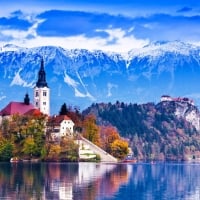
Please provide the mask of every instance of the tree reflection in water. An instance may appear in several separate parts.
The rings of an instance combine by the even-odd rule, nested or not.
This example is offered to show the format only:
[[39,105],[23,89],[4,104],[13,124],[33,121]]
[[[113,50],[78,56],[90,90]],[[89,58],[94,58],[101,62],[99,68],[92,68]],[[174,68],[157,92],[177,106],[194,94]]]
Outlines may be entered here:
[[0,163],[0,198],[13,199],[82,199],[95,199],[98,194],[104,194],[105,197],[111,195],[119,189],[120,183],[125,183],[128,179],[126,165],[122,166],[121,165],[93,163],[23,163]]
[[41,200],[46,199],[50,200],[69,199],[80,200],[78,199],[97,200],[103,200],[112,199],[119,200],[124,199],[128,200],[135,199],[139,200],[154,199],[195,199],[199,199],[200,193],[200,168],[199,164],[172,163],[142,164],[114,164],[92,163],[8,163],[0,163],[0,199],[18,199],[23,200],[34,199]]

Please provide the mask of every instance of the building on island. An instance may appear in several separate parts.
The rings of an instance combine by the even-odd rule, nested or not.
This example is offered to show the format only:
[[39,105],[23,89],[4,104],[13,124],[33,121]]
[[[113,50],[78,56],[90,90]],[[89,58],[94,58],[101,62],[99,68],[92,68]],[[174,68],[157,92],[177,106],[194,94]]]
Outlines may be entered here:
[[73,135],[74,126],[74,122],[66,115],[59,115],[57,116],[49,117],[47,124],[47,128],[46,126],[47,132],[51,133],[50,134],[50,136],[49,136],[51,139],[53,141],[61,139],[61,137],[66,136],[72,137]]
[[40,69],[38,73],[38,79],[34,88],[34,104],[32,104],[31,105],[29,96],[26,92],[25,97],[23,102],[17,102],[13,101],[9,103],[3,108],[0,112],[1,119],[7,117],[9,117],[15,114],[19,114],[19,115],[41,113],[48,115],[50,114],[50,94],[48,86],[46,80],[46,74],[44,68],[44,62],[42,58]]

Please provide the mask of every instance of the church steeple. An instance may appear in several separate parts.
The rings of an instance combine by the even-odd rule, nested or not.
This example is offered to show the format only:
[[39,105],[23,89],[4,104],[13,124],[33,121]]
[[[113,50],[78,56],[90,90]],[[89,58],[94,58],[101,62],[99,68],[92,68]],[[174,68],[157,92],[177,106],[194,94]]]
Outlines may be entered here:
[[46,81],[46,74],[44,68],[44,61],[42,58],[40,69],[38,73],[38,79],[34,88],[34,106],[38,109],[43,113],[49,115],[50,115],[50,90]]
[[36,84],[36,87],[40,88],[43,87],[48,87],[46,80],[46,74],[44,68],[44,61],[42,57],[40,69],[38,73],[38,80]]

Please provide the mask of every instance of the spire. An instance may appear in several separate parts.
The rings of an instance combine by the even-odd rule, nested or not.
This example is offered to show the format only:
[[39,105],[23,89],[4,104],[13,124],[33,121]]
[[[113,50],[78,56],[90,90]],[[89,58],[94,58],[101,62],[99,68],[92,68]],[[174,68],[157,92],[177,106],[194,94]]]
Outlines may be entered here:
[[38,80],[36,84],[36,87],[40,88],[43,87],[48,87],[46,80],[46,74],[44,68],[44,61],[42,57],[40,69],[38,73]]
[[30,103],[30,99],[28,93],[26,93],[24,100],[24,104],[27,105],[31,104]]

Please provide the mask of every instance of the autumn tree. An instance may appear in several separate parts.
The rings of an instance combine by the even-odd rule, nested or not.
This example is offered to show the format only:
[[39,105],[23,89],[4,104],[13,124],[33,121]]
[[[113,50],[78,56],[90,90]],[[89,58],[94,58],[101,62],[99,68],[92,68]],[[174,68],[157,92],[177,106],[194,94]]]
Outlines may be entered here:
[[90,141],[98,146],[100,146],[100,141],[99,128],[96,123],[96,117],[93,115],[89,115],[87,116],[86,116],[83,122],[83,137],[84,137]]
[[111,149],[112,153],[113,156],[120,159],[124,159],[128,153],[129,152],[128,147],[128,142],[124,140],[120,139],[115,140],[111,145]]
[[9,161],[12,156],[13,147],[12,143],[8,140],[4,138],[0,138],[0,161]]
[[120,136],[116,128],[110,125],[111,126],[100,126],[100,132],[101,146],[106,152],[111,153],[111,145],[116,139],[120,139]]
[[39,157],[44,146],[45,140],[45,124],[46,116],[42,114],[32,115],[21,115],[15,114],[8,120],[9,119],[4,119],[2,124],[1,127],[1,136],[13,144],[13,155],[15,156],[19,156],[26,155],[24,156],[33,155]]
[[59,160],[59,156],[61,151],[61,148],[59,144],[49,144],[47,148],[47,156],[46,154],[45,160],[57,161]]
[[26,138],[24,142],[22,152],[24,153],[25,157],[32,158],[32,155],[33,157],[36,153],[37,151],[36,147],[37,148],[36,144],[34,140],[31,136],[30,136]]
[[68,137],[63,137],[61,140],[60,145],[61,149],[60,154],[60,159],[63,161],[77,161],[79,156],[79,152],[78,148],[79,148],[78,144],[76,144],[74,140]]
[[3,138],[11,139],[10,138],[10,130],[9,123],[9,119],[6,118],[2,120],[1,127],[1,134]]

